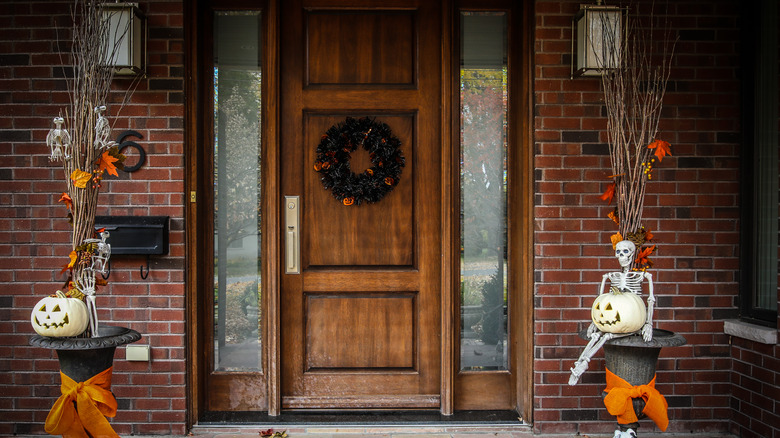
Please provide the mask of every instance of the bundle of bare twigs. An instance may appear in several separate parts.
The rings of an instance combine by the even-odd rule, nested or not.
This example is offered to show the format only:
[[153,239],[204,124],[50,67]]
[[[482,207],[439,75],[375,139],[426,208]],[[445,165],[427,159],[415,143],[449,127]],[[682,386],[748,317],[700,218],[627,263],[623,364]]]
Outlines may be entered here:
[[[70,141],[70,153],[61,158],[68,192],[62,196],[70,210],[73,228],[72,237],[71,278],[80,279],[83,268],[90,267],[87,259],[74,264],[73,254],[83,250],[84,241],[95,236],[95,217],[98,205],[98,196],[105,166],[100,157],[115,144],[108,139],[111,129],[103,113],[111,93],[111,85],[115,71],[107,65],[119,50],[119,42],[126,29],[111,29],[111,13],[106,13],[105,0],[74,0],[71,9],[72,26],[70,50],[63,62],[70,104],[64,110],[63,119]],[[119,108],[127,101],[132,91],[132,86],[126,90]],[[121,160],[108,159],[113,172],[113,161],[121,168]],[[110,153],[119,158],[118,149],[114,148]],[[110,32],[118,33],[111,38]],[[112,46],[108,41],[117,41]]]
[[[617,68],[601,75],[608,121],[607,130],[616,205],[619,234],[624,237],[641,230],[646,184],[647,180],[652,178],[653,154],[661,158],[655,145],[664,98],[670,73],[676,40],[671,35],[668,24],[664,26],[656,26],[658,19],[651,11],[650,16],[640,17],[629,10],[625,22],[625,32],[602,32],[605,36],[618,34],[622,41],[613,41],[603,47],[610,47],[613,52],[605,55],[604,59],[617,59]],[[612,22],[604,20],[605,25],[616,25]]]

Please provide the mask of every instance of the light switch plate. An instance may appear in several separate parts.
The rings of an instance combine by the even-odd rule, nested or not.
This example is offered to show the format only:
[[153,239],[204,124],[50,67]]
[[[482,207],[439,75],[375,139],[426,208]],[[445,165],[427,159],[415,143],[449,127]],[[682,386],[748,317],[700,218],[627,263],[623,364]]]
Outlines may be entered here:
[[150,357],[150,347],[147,345],[127,345],[126,348],[126,361],[149,361]]

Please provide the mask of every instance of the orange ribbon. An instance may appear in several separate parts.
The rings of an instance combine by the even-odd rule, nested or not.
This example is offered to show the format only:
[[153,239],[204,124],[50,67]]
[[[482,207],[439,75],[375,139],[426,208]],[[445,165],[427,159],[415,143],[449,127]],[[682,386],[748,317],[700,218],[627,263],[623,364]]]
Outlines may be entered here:
[[646,385],[633,386],[625,380],[606,369],[606,378],[607,386],[605,390],[607,394],[604,399],[604,403],[609,413],[617,418],[619,424],[629,424],[639,421],[633,407],[632,399],[641,397],[646,403],[642,413],[653,420],[662,432],[668,428],[668,405],[665,398],[655,387],[655,377]]
[[113,366],[83,382],[78,383],[61,372],[61,395],[48,414],[45,424],[45,432],[54,435],[61,435],[66,438],[87,437],[87,430],[92,437],[120,437],[113,429],[105,417],[115,417],[117,408],[117,402],[110,390]]

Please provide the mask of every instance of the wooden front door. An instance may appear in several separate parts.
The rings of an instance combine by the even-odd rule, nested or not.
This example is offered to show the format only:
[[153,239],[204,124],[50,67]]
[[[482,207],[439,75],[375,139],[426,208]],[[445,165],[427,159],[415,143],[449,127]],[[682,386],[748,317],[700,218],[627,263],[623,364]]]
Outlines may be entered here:
[[[298,0],[281,2],[280,91],[281,197],[297,197],[299,223],[295,230],[285,219],[289,201],[283,201],[281,216],[280,364],[282,408],[439,408],[440,399],[441,172],[441,111],[441,16],[438,2],[427,0],[403,0],[391,2],[360,1],[340,2],[324,0]],[[397,186],[377,203],[348,206],[333,197],[331,191],[324,188],[314,167],[317,146],[329,128],[350,118],[368,117],[386,125],[400,141],[405,164]],[[358,147],[349,161],[353,172],[359,174],[372,165],[367,152]],[[293,273],[287,273],[288,263],[294,263]]]

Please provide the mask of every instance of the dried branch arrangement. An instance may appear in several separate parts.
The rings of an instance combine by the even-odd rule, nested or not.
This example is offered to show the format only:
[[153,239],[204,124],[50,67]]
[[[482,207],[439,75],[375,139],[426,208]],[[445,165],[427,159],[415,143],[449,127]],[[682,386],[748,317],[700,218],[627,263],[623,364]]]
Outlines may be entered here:
[[[608,201],[616,198],[616,210],[609,215],[618,225],[618,233],[612,236],[613,245],[624,239],[632,240],[639,249],[652,238],[652,234],[642,226],[642,215],[647,181],[652,179],[652,171],[656,158],[659,162],[667,155],[671,155],[670,144],[657,138],[659,122],[676,43],[670,36],[668,25],[661,29],[656,28],[657,17],[652,13],[647,17],[628,14],[624,21],[625,31],[604,28],[603,35],[607,37],[617,34],[621,41],[611,41],[603,46],[613,48],[603,59],[617,59],[617,68],[609,70],[601,76],[608,122],[607,127],[612,183],[601,198]],[[638,252],[637,263],[639,268],[646,269],[649,264],[647,256],[654,251],[654,246]],[[602,20],[605,26],[621,26],[614,21]],[[661,35],[662,41],[654,41],[655,35]]]
[[[111,245],[106,243],[107,233],[97,234],[95,228],[95,219],[102,180],[106,173],[117,176],[125,157],[120,154],[118,145],[110,139],[111,127],[104,114],[111,89],[114,70],[106,65],[118,51],[118,42],[112,47],[107,41],[119,41],[127,29],[114,30],[116,38],[109,38],[111,15],[104,7],[105,0],[74,0],[71,12],[73,24],[69,57],[63,62],[72,68],[72,74],[66,74],[69,105],[61,116],[54,119],[54,127],[47,136],[47,144],[51,150],[50,161],[62,163],[68,190],[59,199],[68,208],[68,216],[73,226],[69,261],[62,270],[69,273],[65,287],[67,296],[85,301],[89,310],[91,332],[93,336],[97,335],[97,321],[94,300],[97,287],[106,281],[95,278],[98,273],[106,274]],[[125,93],[124,102],[128,98],[131,91]]]

